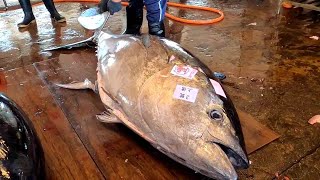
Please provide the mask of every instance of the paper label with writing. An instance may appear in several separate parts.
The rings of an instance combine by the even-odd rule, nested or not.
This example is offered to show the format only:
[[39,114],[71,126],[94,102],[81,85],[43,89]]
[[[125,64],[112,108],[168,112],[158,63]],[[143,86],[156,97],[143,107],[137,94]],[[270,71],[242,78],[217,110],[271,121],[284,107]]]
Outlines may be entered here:
[[193,79],[196,74],[199,71],[189,66],[181,66],[175,65],[171,71],[172,74],[182,77],[189,79]]
[[212,79],[210,79],[210,81],[212,85],[213,86],[216,93],[217,94],[222,96],[226,98],[227,98],[225,93],[221,85],[216,81]]
[[194,88],[186,86],[181,85],[177,85],[175,90],[174,93],[173,97],[176,99],[178,99],[194,103],[197,97],[197,96],[199,89]]

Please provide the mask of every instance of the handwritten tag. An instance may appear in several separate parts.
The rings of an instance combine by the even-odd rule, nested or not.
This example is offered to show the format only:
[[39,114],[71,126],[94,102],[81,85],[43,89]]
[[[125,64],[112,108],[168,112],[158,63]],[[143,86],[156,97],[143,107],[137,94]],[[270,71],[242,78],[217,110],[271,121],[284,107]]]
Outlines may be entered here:
[[193,79],[196,74],[198,71],[198,70],[191,68],[193,67],[187,66],[181,66],[175,65],[171,71],[172,74],[185,78],[189,79]]
[[216,93],[217,94],[223,96],[223,97],[227,98],[225,93],[221,85],[216,81],[212,79],[210,79],[210,81],[212,85],[213,86]]
[[194,88],[186,86],[181,85],[177,85],[175,90],[174,93],[173,97],[176,99],[178,99],[194,103],[196,99],[199,89]]

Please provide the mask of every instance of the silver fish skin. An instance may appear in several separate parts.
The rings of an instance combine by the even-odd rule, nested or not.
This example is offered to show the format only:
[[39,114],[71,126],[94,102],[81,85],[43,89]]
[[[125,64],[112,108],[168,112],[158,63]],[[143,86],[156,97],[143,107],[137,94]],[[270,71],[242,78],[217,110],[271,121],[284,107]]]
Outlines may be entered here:
[[101,121],[107,123],[122,123],[146,140],[161,152],[178,162],[202,174],[215,179],[238,179],[235,169],[242,168],[248,168],[249,162],[245,148],[244,140],[238,115],[230,98],[219,82],[212,74],[211,70],[197,58],[178,44],[168,39],[147,35],[138,36],[126,35],[113,35],[102,32],[94,37],[97,44],[97,80],[95,84],[86,79],[83,83],[58,84],[58,86],[71,89],[91,89],[98,92],[107,112],[96,116]]
[[[123,123],[148,141],[156,148],[173,159],[207,176],[218,179],[237,179],[235,168],[247,168],[249,163],[244,146],[244,141],[238,116],[232,102],[225,92],[225,97],[216,93],[215,89],[210,82],[210,78],[217,82],[219,81],[212,76],[210,69],[189,52],[176,43],[167,39],[146,35],[139,37],[128,35],[111,35],[103,32],[99,35],[97,52],[98,62],[97,74],[98,78],[98,90],[103,103],[114,111],[114,115]],[[195,102],[190,102],[172,97],[178,85],[194,88],[198,90]],[[170,73],[175,65],[182,68],[189,67],[198,71],[192,79],[181,77]]]

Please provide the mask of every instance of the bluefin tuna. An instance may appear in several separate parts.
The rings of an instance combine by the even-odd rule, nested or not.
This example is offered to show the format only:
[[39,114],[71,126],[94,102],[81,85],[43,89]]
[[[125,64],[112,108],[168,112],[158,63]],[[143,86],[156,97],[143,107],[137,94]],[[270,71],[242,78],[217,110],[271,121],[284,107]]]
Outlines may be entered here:
[[13,101],[3,94],[0,94],[0,180],[12,180],[16,179],[23,180],[30,180],[45,179],[45,175],[43,151],[39,140],[29,119],[28,118],[18,105],[13,102]]
[[176,161],[188,167],[209,177],[217,179],[237,179],[236,168],[247,168],[249,165],[238,115],[232,102],[219,81],[212,74],[211,70],[197,58],[178,44],[165,38],[160,38],[148,35],[137,36],[127,35],[113,35],[102,32],[96,37],[97,47],[97,80],[94,84],[87,79],[83,82],[76,82],[68,84],[56,84],[61,87],[72,89],[91,89],[97,92],[106,108],[106,112],[97,115],[97,119],[106,123],[122,123],[146,140],[157,149]]

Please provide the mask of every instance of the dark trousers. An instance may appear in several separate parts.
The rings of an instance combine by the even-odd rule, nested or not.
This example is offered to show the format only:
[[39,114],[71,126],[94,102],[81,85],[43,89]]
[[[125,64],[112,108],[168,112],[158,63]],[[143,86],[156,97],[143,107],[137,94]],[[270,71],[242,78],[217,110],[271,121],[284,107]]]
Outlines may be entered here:
[[137,12],[142,12],[143,7],[145,4],[147,11],[147,19],[149,24],[158,23],[163,21],[166,9],[167,1],[168,0],[130,0],[129,3],[130,4],[128,8],[133,9]]

